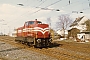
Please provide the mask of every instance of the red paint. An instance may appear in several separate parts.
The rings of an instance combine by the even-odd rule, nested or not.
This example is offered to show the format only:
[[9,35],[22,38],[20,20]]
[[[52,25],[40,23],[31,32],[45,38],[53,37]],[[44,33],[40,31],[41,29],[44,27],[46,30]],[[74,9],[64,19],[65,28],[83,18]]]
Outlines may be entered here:
[[24,26],[17,28],[17,37],[28,37],[29,36],[37,38],[49,38],[50,37],[49,34],[50,36],[49,31],[49,25],[47,24],[42,24],[42,22],[38,21],[37,22],[37,18],[35,21],[29,21],[25,22]]

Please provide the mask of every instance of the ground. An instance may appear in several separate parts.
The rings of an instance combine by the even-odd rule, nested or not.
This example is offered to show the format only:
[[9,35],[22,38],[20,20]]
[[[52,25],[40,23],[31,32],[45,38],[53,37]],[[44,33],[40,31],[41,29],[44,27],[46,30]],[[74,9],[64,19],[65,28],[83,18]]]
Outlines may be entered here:
[[71,41],[71,39],[67,40],[61,40],[63,41],[57,40],[55,40],[51,43],[53,43],[52,46],[51,46],[47,48],[41,48],[43,49],[37,48],[29,47],[26,45],[20,44],[16,42],[15,42],[13,37],[7,37],[9,36],[5,37],[7,36],[3,37],[0,37],[0,60],[90,60],[90,42],[85,42],[87,43],[81,42],[76,42],[72,39]]

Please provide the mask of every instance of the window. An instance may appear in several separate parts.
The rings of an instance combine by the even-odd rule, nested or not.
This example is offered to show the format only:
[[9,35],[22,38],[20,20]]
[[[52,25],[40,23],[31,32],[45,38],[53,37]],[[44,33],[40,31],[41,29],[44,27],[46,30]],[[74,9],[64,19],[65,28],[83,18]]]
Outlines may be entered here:
[[[28,25],[33,24],[34,24],[35,21],[29,21],[28,23],[30,24]],[[40,24],[43,22],[37,21],[39,25]]]
[[30,21],[29,24],[34,24],[34,21]]
[[25,25],[28,26],[28,22],[27,21]]

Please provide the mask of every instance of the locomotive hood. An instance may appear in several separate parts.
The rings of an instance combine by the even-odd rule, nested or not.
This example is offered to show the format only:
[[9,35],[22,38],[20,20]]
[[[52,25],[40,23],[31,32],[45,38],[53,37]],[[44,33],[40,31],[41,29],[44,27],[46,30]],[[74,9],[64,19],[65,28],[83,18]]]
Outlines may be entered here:
[[34,31],[42,32],[43,34],[48,31],[49,31],[49,25],[47,24],[38,24],[35,28],[34,26]]

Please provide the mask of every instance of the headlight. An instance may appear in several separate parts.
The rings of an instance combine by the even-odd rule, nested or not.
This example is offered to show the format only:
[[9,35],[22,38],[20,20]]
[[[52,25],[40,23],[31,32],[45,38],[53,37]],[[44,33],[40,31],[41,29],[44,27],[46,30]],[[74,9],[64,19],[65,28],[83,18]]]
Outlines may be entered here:
[[52,42],[52,39],[49,39],[49,42]]
[[40,43],[41,41],[41,39],[37,39],[37,42]]

